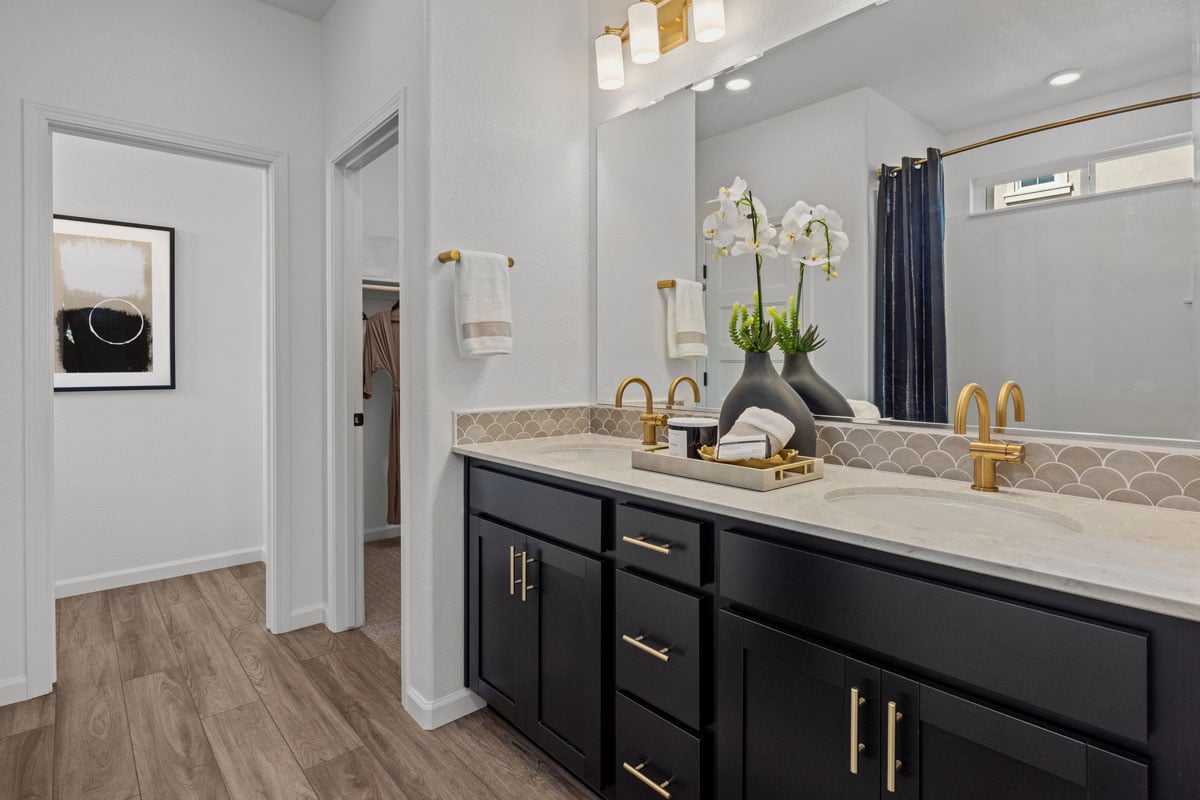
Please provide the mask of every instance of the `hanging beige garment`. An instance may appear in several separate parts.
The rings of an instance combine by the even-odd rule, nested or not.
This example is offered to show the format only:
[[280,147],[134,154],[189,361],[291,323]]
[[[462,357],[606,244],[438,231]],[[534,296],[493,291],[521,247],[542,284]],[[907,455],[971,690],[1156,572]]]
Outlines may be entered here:
[[388,503],[387,524],[400,524],[400,490],[399,435],[400,419],[398,334],[396,310],[374,313],[365,323],[363,351],[363,397],[369,399],[372,395],[372,377],[381,368],[392,377],[392,391],[387,484]]

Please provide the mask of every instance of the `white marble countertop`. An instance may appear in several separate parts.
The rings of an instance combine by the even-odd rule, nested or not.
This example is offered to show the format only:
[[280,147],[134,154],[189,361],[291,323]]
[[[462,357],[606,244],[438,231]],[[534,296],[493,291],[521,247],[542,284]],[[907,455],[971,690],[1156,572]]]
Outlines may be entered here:
[[[454,446],[454,453],[602,488],[622,491],[690,509],[720,514],[846,543],[1189,620],[1200,621],[1200,513],[1010,489],[993,495],[973,492],[962,482],[827,465],[823,479],[762,493],[633,468],[625,451],[641,447],[635,440],[591,434]],[[1022,507],[1036,514],[1070,518],[1070,526],[1039,529],[1036,534],[1000,535],[976,532],[948,534],[863,516],[827,499],[826,494],[871,489],[919,494],[960,494],[968,502]]]

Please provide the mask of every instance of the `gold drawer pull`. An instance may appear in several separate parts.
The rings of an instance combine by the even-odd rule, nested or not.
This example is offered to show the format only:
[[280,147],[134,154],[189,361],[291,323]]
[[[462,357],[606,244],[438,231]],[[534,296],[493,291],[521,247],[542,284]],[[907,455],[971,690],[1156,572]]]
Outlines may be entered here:
[[857,687],[852,687],[850,693],[850,774],[859,774],[859,754],[865,750],[865,745],[860,740],[859,725],[860,707],[866,703],[866,699],[862,697]]
[[659,650],[654,649],[644,643],[645,635],[640,635],[634,638],[626,634],[621,637],[625,643],[629,644],[650,655],[664,662],[669,662],[669,647],[665,647]]
[[644,548],[663,555],[670,555],[670,544],[657,544],[647,541],[646,536],[642,535],[637,537],[623,536],[622,541],[636,546]]
[[521,600],[523,603],[527,602],[527,598],[528,592],[537,588],[537,585],[529,585],[528,581],[527,568],[529,564],[536,563],[536,559],[529,558],[527,552],[521,552],[520,556],[522,560],[521,575],[520,584],[521,582]]
[[510,555],[509,562],[509,590],[510,596],[515,596],[515,561],[518,556],[515,551],[515,547],[511,546],[509,548]]
[[672,782],[668,779],[660,784],[653,781],[641,772],[648,762],[643,762],[637,766],[633,766],[627,762],[623,762],[622,767],[629,773],[633,775],[645,785],[655,791],[659,796],[668,800],[671,798],[671,794],[666,788]]
[[888,702],[887,731],[887,771],[886,788],[889,793],[895,793],[896,773],[902,766],[902,761],[896,759],[897,722],[903,719],[903,714],[897,710],[896,702]]

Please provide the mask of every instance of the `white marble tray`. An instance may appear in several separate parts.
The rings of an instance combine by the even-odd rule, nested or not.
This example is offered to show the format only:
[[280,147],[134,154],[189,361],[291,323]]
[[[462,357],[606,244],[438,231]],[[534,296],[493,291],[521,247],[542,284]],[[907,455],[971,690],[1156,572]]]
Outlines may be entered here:
[[632,466],[636,468],[763,492],[821,479],[824,474],[824,461],[820,458],[801,458],[786,465],[761,469],[670,455],[666,449],[649,451],[641,450],[632,451]]

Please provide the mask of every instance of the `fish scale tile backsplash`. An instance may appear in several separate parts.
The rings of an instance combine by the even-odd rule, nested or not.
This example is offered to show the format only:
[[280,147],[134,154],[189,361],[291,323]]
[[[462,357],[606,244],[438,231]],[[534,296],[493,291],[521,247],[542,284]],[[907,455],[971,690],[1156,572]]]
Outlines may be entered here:
[[[997,464],[997,482],[1000,486],[1200,512],[1200,451],[1182,448],[1147,449],[1107,445],[1103,443],[1021,436],[996,436],[1026,445],[1026,462]],[[900,427],[818,421],[818,453],[829,464],[970,482],[973,468],[968,452],[969,441],[966,436]],[[641,409],[591,405],[532,409],[455,413],[457,444],[472,444],[588,433],[634,438],[642,436]],[[716,416],[711,412],[684,411],[690,416]],[[665,430],[659,429],[658,439],[665,443]]]

